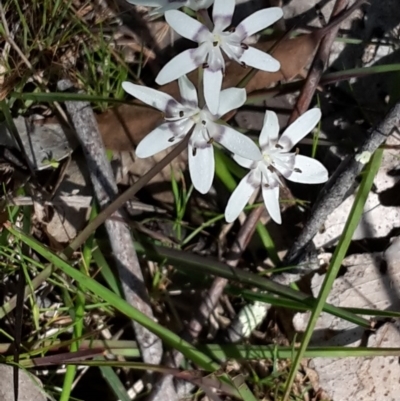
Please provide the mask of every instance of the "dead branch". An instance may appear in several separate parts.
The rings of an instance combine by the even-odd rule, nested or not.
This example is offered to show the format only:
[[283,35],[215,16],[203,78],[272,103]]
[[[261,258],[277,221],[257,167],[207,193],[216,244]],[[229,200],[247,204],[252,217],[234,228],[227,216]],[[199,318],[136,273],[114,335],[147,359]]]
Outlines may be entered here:
[[284,263],[289,265],[295,263],[298,259],[306,250],[308,245],[323,224],[326,219],[343,201],[349,194],[350,190],[354,185],[356,179],[366,165],[359,161],[357,156],[364,153],[371,154],[375,152],[400,125],[400,102],[398,102],[388,113],[384,119],[374,128],[371,129],[363,143],[357,151],[345,158],[325,186],[311,211],[310,217],[306,223],[302,231],[291,247],[285,258]]
[[[306,79],[289,120],[288,125],[295,121],[300,115],[307,111],[310,105],[317,88],[323,72],[325,69],[329,59],[331,48],[341,25],[339,25],[331,29],[321,41],[317,52],[314,58]],[[349,0],[337,0],[334,6],[331,17],[331,21],[347,7]]]

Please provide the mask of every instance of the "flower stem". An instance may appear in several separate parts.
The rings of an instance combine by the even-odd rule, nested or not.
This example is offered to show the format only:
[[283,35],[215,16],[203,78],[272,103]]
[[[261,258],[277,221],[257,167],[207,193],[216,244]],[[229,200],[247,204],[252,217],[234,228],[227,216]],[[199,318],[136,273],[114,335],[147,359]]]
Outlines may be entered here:
[[212,22],[207,10],[205,9],[201,9],[197,11],[197,17],[198,21],[205,25],[210,31],[211,32],[213,31],[214,27],[214,26],[213,22]]
[[[204,92],[203,79],[203,75],[204,71],[203,67],[199,67],[198,70],[198,104],[200,109],[204,108],[205,103]],[[198,21],[204,24],[211,32],[213,29],[213,24],[206,9],[202,9],[197,11],[197,17]]]
[[203,79],[204,69],[201,67],[199,67],[198,70],[198,107],[202,110],[205,104],[204,91]]

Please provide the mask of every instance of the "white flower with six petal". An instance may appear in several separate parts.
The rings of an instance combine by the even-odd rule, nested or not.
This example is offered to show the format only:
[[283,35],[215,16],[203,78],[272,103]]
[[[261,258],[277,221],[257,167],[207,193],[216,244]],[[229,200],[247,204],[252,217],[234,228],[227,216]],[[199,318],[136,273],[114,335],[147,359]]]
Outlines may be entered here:
[[211,6],[214,0],[153,0],[126,0],[131,4],[152,7],[156,8],[148,14],[153,15],[160,15],[164,13],[169,10],[174,10],[185,6],[191,9],[196,11],[200,9],[206,9]]
[[259,149],[252,140],[229,126],[218,124],[217,120],[230,111],[238,108],[243,105],[246,99],[246,89],[232,88],[221,91],[219,108],[217,114],[211,114],[206,105],[202,110],[198,106],[197,90],[186,76],[181,76],[178,81],[181,97],[181,103],[169,95],[151,88],[127,82],[122,83],[123,89],[131,95],[145,103],[163,112],[165,121],[146,136],[139,144],[136,149],[136,155],[140,158],[149,157],[181,141],[193,127],[193,132],[189,140],[188,149],[189,171],[194,187],[203,194],[208,192],[212,184],[214,173],[214,162],[213,141],[218,142],[231,152],[247,159],[258,160],[261,156]]
[[240,165],[251,170],[241,181],[232,194],[226,207],[225,216],[227,222],[232,222],[237,218],[257,188],[261,186],[264,203],[272,219],[277,223],[281,224],[281,215],[279,205],[279,187],[282,183],[280,179],[279,174],[291,181],[299,183],[314,184],[325,183],[328,179],[328,171],[318,160],[294,153],[288,152],[315,127],[321,118],[320,109],[314,108],[303,114],[283,132],[279,138],[279,124],[276,114],[271,111],[266,111],[263,127],[259,138],[259,142],[263,157],[257,161],[252,161],[237,155],[232,156]]
[[282,9],[277,7],[265,9],[256,12],[245,19],[234,29],[225,31],[231,24],[233,14],[235,7],[235,0],[215,0],[213,8],[213,19],[214,27],[212,32],[205,25],[181,12],[176,10],[166,11],[165,16],[166,20],[171,27],[182,36],[198,43],[198,48],[187,50],[177,55],[164,66],[156,78],[156,82],[161,85],[171,82],[201,66],[204,66],[204,94],[207,106],[212,113],[216,114],[218,110],[219,99],[225,67],[225,63],[221,48],[229,58],[246,66],[250,66],[268,72],[275,72],[279,70],[280,64],[276,59],[265,53],[244,43],[247,38],[264,29],[278,20],[283,16]]

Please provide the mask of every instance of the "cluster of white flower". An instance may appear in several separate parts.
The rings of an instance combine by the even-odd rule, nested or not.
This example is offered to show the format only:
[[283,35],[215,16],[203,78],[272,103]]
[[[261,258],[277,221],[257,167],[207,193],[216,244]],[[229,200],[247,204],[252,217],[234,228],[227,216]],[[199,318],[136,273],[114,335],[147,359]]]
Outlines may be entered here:
[[[281,63],[269,55],[246,44],[246,39],[273,24],[283,16],[282,9],[277,7],[260,10],[247,17],[236,28],[230,28],[235,7],[235,0],[160,0],[156,1],[140,0],[127,0],[132,4],[155,7],[153,13],[160,14],[165,13],[166,22],[182,36],[198,43],[198,47],[181,52],[163,67],[156,78],[156,82],[161,85],[178,80],[181,98],[180,102],[164,92],[127,82],[122,83],[124,90],[141,101],[161,111],[165,122],[156,128],[140,142],[136,150],[136,155],[141,158],[149,157],[179,142],[191,131],[188,148],[189,170],[194,187],[203,194],[210,190],[214,175],[214,162],[213,143],[217,142],[233,153],[233,159],[242,166],[250,170],[231,195],[225,211],[226,221],[231,222],[237,218],[257,188],[261,187],[265,205],[272,219],[281,224],[279,200],[280,175],[294,182],[316,184],[327,181],[328,173],[325,167],[317,160],[289,152],[296,144],[315,128],[321,117],[320,109],[314,108],[305,113],[286,129],[280,137],[278,119],[274,112],[266,111],[263,128],[259,138],[260,148],[249,138],[218,120],[225,114],[242,106],[246,100],[246,89],[232,88],[221,90],[225,67],[223,51],[228,58],[244,65],[270,72],[278,71]],[[200,109],[196,88],[185,75],[199,67],[203,67],[203,89],[205,105]],[[197,11],[208,8],[213,4],[212,19],[204,24],[176,9],[185,6]]]

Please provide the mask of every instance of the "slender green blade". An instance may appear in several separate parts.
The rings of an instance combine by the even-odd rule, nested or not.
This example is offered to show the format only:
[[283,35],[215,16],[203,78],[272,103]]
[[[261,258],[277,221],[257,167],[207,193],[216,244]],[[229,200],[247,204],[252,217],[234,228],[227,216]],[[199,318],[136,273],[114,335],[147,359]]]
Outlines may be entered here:
[[323,283],[316,303],[312,311],[311,316],[300,347],[293,362],[286,384],[285,392],[283,400],[286,401],[289,399],[291,389],[295,379],[298,368],[307,348],[318,319],[323,309],[333,284],[349,246],[355,230],[357,227],[363,212],[364,206],[373,184],[374,177],[379,169],[381,162],[383,153],[383,149],[379,148],[372,157],[366,169],[354,202],[338,245],[333,256],[328,270]]
[[78,282],[81,287],[92,292],[128,317],[137,322],[158,336],[169,345],[179,351],[189,359],[203,368],[208,371],[213,371],[219,368],[209,357],[200,352],[192,345],[181,339],[178,335],[163,327],[129,304],[123,299],[90,277],[85,275],[70,265],[39,242],[30,236],[13,227],[10,226],[6,228],[15,236],[61,270],[67,275]]

